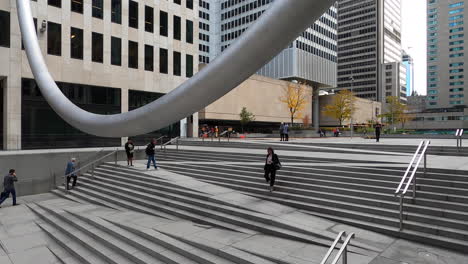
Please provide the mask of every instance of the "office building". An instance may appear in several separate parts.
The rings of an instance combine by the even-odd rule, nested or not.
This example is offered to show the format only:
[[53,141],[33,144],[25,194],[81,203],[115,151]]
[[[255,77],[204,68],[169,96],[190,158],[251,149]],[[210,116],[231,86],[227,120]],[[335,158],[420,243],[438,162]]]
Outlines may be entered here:
[[[407,94],[406,92],[407,97],[412,96],[414,92],[416,92],[414,84],[415,77],[414,74],[414,62],[413,58],[409,54],[404,51],[403,52],[403,64],[406,70],[406,84]],[[408,102],[409,104],[409,99]]]
[[[175,88],[193,75],[198,69],[198,5],[192,0],[175,1],[87,0],[37,0],[30,2],[36,26],[39,43],[50,71],[63,93],[78,106],[93,113],[108,114],[124,112],[137,108],[149,103]],[[51,109],[42,96],[33,78],[26,55],[22,48],[15,1],[0,1],[0,79],[0,119],[2,135],[1,149],[17,149],[104,146],[116,146],[121,144],[121,138],[108,139],[88,135],[68,125]],[[135,138],[138,144],[144,144],[148,138],[162,134],[178,136],[182,127],[183,132],[190,135],[192,129],[197,131],[198,120],[196,115],[161,131]]]
[[339,0],[338,5],[338,49],[337,80],[338,90],[351,89],[358,97],[385,102],[386,96],[397,96],[404,102],[406,98],[406,70],[402,63],[401,30],[401,0],[363,0],[359,1],[353,0]]
[[[329,86],[334,87],[336,83],[337,39],[337,20],[336,7],[332,6],[318,21],[305,31],[276,57],[259,70],[257,74],[277,79],[297,80],[316,86]],[[213,60],[239,38],[272,4],[274,0],[202,0],[200,4],[200,62],[208,63]]]
[[465,7],[466,1],[461,0],[457,1],[443,1],[429,0],[427,4],[427,31],[428,36],[427,43],[428,51],[427,80],[428,108],[437,109],[458,108],[462,108],[466,107],[467,85],[464,75],[465,63],[467,63],[467,56],[465,56],[465,49],[468,38],[464,31],[465,23],[464,19],[468,14],[468,9]]

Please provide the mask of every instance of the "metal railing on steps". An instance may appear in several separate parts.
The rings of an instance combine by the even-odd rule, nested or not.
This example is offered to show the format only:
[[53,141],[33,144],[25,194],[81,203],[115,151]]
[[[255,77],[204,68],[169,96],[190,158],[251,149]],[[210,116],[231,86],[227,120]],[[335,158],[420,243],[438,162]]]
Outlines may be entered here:
[[341,258],[343,264],[347,264],[347,247],[349,244],[352,238],[354,238],[355,234],[351,232],[347,237],[345,231],[341,231],[337,236],[333,243],[330,247],[328,251],[322,260],[320,264],[326,264],[331,255],[335,249],[338,243],[342,242],[342,244],[338,252],[333,260],[330,264],[334,264],[338,263],[339,259]]
[[176,149],[177,151],[179,148],[179,143],[180,137],[176,137],[174,138],[173,138],[167,142],[161,145],[161,150],[162,150],[166,151],[166,147],[169,145],[172,145],[175,141]]
[[457,129],[455,135],[455,136],[457,140],[457,146],[459,152],[462,147],[462,143],[463,139],[464,129]]
[[[413,185],[412,197],[413,201],[416,197],[416,185],[417,181],[416,177],[416,173],[423,158],[424,160],[424,175],[426,175],[427,165],[427,149],[431,142],[427,140],[420,141],[420,143],[416,151],[413,156],[411,161],[395,192],[395,196],[399,196],[399,201],[400,205],[399,209],[400,213],[399,215],[400,225],[400,230],[404,229],[403,228],[403,214],[404,198],[411,184]],[[411,170],[412,169],[411,175],[408,177]]]

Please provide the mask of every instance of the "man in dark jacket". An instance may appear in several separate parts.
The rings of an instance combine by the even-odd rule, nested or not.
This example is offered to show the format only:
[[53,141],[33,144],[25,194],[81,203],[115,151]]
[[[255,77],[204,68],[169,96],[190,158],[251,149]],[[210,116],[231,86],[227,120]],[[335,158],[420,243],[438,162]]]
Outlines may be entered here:
[[70,190],[69,184],[71,180],[72,179],[73,179],[72,186],[73,189],[76,185],[77,179],[77,175],[75,172],[76,168],[75,167],[76,162],[76,158],[72,158],[67,164],[65,173],[66,179],[66,189],[69,190]]
[[375,132],[376,138],[376,142],[379,142],[381,133],[382,125],[379,123],[378,122],[375,126]]
[[153,164],[155,169],[158,169],[157,164],[156,166],[155,153],[156,141],[155,139],[151,139],[153,140],[147,145],[146,150],[146,155],[148,156],[147,169],[147,171],[150,167],[152,161]]
[[13,206],[19,205],[16,202],[16,193],[14,185],[14,182],[18,181],[15,170],[14,169],[10,169],[8,174],[4,177],[4,191],[1,193],[0,198],[0,204],[2,204],[9,196],[11,193],[13,200]]

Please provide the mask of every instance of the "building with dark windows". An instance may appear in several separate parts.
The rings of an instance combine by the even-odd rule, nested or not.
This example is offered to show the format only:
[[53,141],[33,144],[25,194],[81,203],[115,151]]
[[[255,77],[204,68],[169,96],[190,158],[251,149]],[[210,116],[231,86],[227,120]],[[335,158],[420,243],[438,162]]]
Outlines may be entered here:
[[384,1],[376,0],[338,0],[338,57],[337,84],[339,90],[346,89],[352,90],[358,97],[384,102],[387,96],[398,96],[402,101],[406,101],[406,70],[402,62],[401,31],[401,0],[388,0]]
[[[329,86],[334,87],[336,83],[337,39],[337,18],[336,7],[332,6],[318,21],[305,31],[276,57],[256,73],[261,75],[277,79],[299,80],[315,86]],[[270,7],[274,0],[200,0],[200,63],[208,63],[213,60],[233,43]]]
[[427,86],[428,104],[428,108],[435,109],[458,108],[465,108],[467,104],[468,88],[467,83],[465,83],[464,74],[465,64],[468,63],[465,53],[466,42],[468,39],[464,32],[465,22],[464,17],[468,15],[467,2],[462,0],[456,1],[441,1],[429,0],[427,4],[427,31],[428,37],[427,41],[428,53]]
[[[63,93],[73,102],[85,110],[102,114],[112,114],[124,112],[143,106],[172,90],[192,76],[198,71],[198,5],[191,0],[171,1],[101,0],[32,0],[31,6],[39,42],[50,71]],[[121,144],[122,138],[107,139],[88,135],[72,127],[62,120],[49,106],[42,96],[33,78],[26,55],[23,50],[16,11],[15,1],[0,1],[0,83],[0,124],[2,125],[0,147],[7,150],[20,149],[100,146],[116,146]],[[174,136],[189,135],[198,130],[198,113],[160,131],[135,137],[137,144],[142,144],[150,138],[160,135]]]
[[[416,92],[414,83],[415,79],[414,72],[414,61],[413,59],[407,52],[403,51],[403,58],[402,56],[403,64],[406,69],[406,87],[407,91],[406,93],[407,97],[412,96]],[[408,103],[409,105],[409,100]]]

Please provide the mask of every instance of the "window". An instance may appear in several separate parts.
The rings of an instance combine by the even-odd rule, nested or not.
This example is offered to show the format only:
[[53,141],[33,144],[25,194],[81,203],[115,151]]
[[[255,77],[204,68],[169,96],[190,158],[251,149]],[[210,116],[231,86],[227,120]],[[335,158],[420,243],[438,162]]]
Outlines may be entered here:
[[186,54],[186,77],[190,78],[191,77],[193,76],[193,57],[194,56]]
[[61,0],[48,0],[48,5],[54,6],[56,7],[61,8]]
[[176,76],[181,76],[181,53],[176,51],[174,51],[173,54],[173,74]]
[[95,62],[103,63],[103,35],[99,33],[92,32],[92,61]]
[[103,0],[93,0],[92,3],[92,16],[96,18],[103,19]]
[[178,16],[174,16],[173,22],[174,24],[174,39],[179,40],[181,40],[181,18]]
[[83,0],[72,0],[71,3],[71,11],[74,12],[81,13],[82,15],[83,11]]
[[458,3],[451,4],[450,3],[449,8],[453,8],[461,6],[463,6],[463,2],[456,2]]
[[70,50],[71,58],[76,59],[83,59],[83,31],[82,29],[74,28],[72,26],[70,37],[71,41]]
[[111,21],[114,23],[121,24],[121,19],[122,15],[121,12],[122,8],[121,4],[121,0],[112,0],[111,5]]
[[153,33],[154,31],[154,10],[152,7],[146,6],[145,7],[145,31]]
[[160,73],[168,74],[168,50],[166,49],[160,48],[160,54],[159,58],[160,64],[159,63]]
[[181,0],[174,0],[174,3],[177,4],[181,5]]
[[190,9],[193,9],[193,0],[186,0],[186,7]]
[[48,22],[47,29],[48,29],[47,38],[47,46],[48,54],[52,55],[61,56],[61,25],[56,23],[50,22]]
[[189,20],[186,20],[186,42],[189,43],[193,43],[193,22]]
[[154,51],[153,46],[147,45],[145,45],[145,70],[148,71],[153,71],[154,69]]
[[163,36],[168,36],[168,14],[166,12],[162,11],[160,11],[160,35]]
[[0,46],[5,47],[10,47],[10,13],[2,10],[0,10]]
[[130,0],[129,3],[129,27],[132,27],[138,29],[138,3]]
[[464,8],[460,8],[460,9],[451,10],[447,13],[451,14],[454,14],[459,13],[464,11]]
[[133,41],[129,41],[128,44],[128,67],[131,68],[137,69],[138,67],[138,43]]
[[111,63],[112,65],[121,66],[121,39],[116,37],[111,37]]
[[452,63],[448,66],[453,67],[457,67],[462,66],[465,64],[463,62],[460,62],[456,63]]

